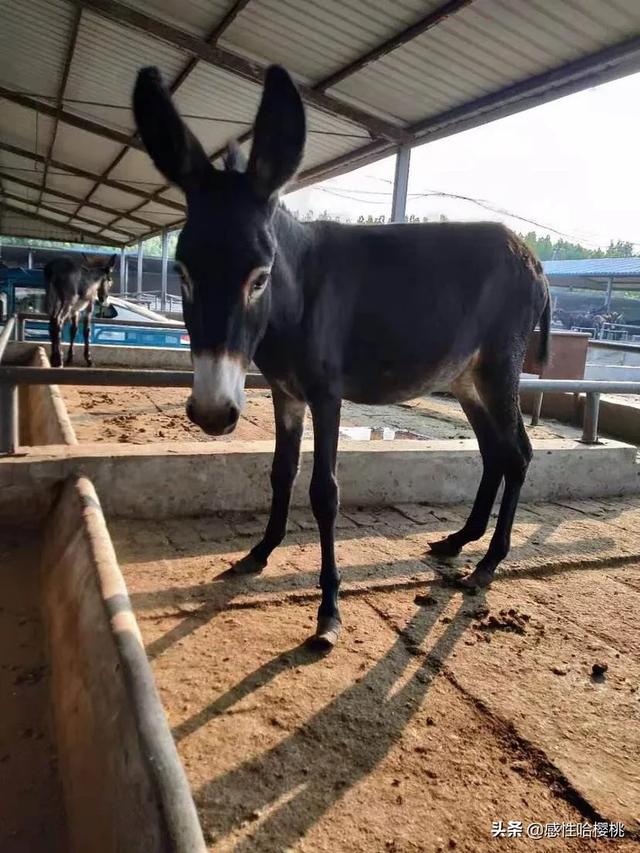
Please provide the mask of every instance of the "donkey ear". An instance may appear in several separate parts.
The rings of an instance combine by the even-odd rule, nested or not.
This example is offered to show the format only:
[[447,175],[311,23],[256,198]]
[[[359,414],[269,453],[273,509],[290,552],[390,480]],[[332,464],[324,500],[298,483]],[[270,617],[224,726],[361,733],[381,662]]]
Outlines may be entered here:
[[115,266],[116,260],[117,258],[117,254],[113,253],[107,262],[106,269],[110,271],[111,269],[112,271]]
[[255,190],[261,197],[268,199],[280,190],[296,173],[303,155],[306,132],[305,114],[301,98],[295,85],[286,71],[278,66],[270,66],[266,73],[263,95],[254,126],[254,139],[247,171]]
[[139,71],[133,93],[133,110],[138,131],[146,149],[159,171],[170,181],[182,189],[185,193],[199,185],[205,177],[214,171],[201,145],[180,117],[162,80],[159,70],[154,67],[146,67]]
[[236,141],[232,141],[228,145],[223,156],[223,160],[225,168],[228,171],[245,172],[247,168],[247,160]]

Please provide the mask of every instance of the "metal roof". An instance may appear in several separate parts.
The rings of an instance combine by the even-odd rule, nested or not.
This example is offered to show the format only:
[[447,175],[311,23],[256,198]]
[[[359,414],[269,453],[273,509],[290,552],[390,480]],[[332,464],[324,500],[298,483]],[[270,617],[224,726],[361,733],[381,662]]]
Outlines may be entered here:
[[640,277],[640,257],[626,257],[624,258],[607,258],[572,260],[550,260],[542,263],[546,274],[556,276],[611,278]]
[[215,161],[231,137],[249,138],[265,67],[276,61],[286,67],[298,83],[307,106],[309,132],[303,167],[293,187],[308,185],[396,152],[398,146],[436,139],[598,83],[640,70],[640,2],[632,0],[348,0],[1,0],[0,59],[0,233],[123,245],[182,223],[186,207],[181,192],[167,186],[142,150],[134,131],[130,100],[137,69],[146,64],[158,65],[172,87],[179,108]]

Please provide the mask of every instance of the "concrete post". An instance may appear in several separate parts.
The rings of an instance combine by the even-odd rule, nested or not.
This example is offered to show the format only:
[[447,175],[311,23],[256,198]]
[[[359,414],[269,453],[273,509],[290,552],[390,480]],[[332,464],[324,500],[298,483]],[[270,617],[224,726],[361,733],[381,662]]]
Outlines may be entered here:
[[391,222],[404,222],[406,218],[406,204],[409,178],[411,149],[408,144],[400,147],[397,152],[392,201]]
[[605,309],[608,313],[610,311],[611,303],[613,288],[613,279],[609,278],[607,281],[607,285],[605,299]]
[[161,311],[166,311],[167,295],[167,280],[168,258],[168,232],[165,228],[162,233],[162,257],[161,280]]
[[141,240],[138,244],[137,261],[137,294],[139,298],[142,294],[143,288],[143,244]]

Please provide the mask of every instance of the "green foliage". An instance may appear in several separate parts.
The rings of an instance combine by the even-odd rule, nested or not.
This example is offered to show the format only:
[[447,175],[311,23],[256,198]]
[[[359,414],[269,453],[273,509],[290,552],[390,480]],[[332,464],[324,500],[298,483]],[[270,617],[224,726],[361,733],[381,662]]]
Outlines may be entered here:
[[615,242],[611,241],[606,249],[591,249],[579,244],[560,239],[553,242],[548,234],[542,237],[531,231],[524,235],[520,235],[540,260],[567,260],[628,257],[638,256],[638,252],[634,252],[634,245],[629,242],[619,240]]

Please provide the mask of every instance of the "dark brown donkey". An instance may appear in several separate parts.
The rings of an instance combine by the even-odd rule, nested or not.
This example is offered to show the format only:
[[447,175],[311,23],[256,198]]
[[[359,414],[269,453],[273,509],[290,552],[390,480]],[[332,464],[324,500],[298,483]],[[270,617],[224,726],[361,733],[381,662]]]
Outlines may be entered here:
[[104,258],[91,259],[84,255],[82,263],[68,257],[56,258],[46,264],[44,268],[46,299],[51,345],[51,365],[58,368],[62,363],[60,344],[61,333],[65,322],[70,319],[70,341],[66,362],[70,366],[73,362],[73,350],[80,313],[83,317],[84,357],[88,367],[92,364],[90,353],[90,329],[93,310],[96,299],[102,304],[106,303],[112,282],[112,272],[117,257],[114,253],[105,262]]
[[512,524],[531,453],[518,404],[519,377],[529,336],[540,319],[542,362],[547,356],[550,315],[548,285],[538,261],[518,237],[498,223],[399,224],[367,227],[329,222],[299,223],[278,203],[278,193],[300,165],[305,139],[305,114],[298,91],[285,70],[274,66],[267,71],[261,104],[255,121],[253,145],[246,169],[237,154],[228,158],[226,171],[216,170],[175,109],[156,68],[141,69],[134,92],[134,110],[139,133],[158,170],[186,193],[187,217],[175,254],[182,276],[184,317],[190,335],[194,369],[193,392],[187,404],[187,416],[207,433],[216,435],[233,431],[244,403],[244,376],[252,358],[272,386],[277,441],[272,472],[273,497],[270,517],[263,539],[234,568],[239,572],[259,572],[284,536],[292,486],[296,475],[306,407],[311,409],[314,431],[314,460],[309,499],[320,530],[322,595],[315,638],[322,644],[333,645],[341,629],[338,602],[339,575],[334,556],[334,527],[338,504],[336,461],[341,400],[375,404],[395,403],[422,395],[435,387],[449,386],[460,402],[478,437],[484,472],[471,513],[462,529],[430,547],[438,555],[456,555],[465,544],[484,535],[501,480],[506,483],[496,527],[486,554],[466,580],[469,585],[487,585],[509,550]]

